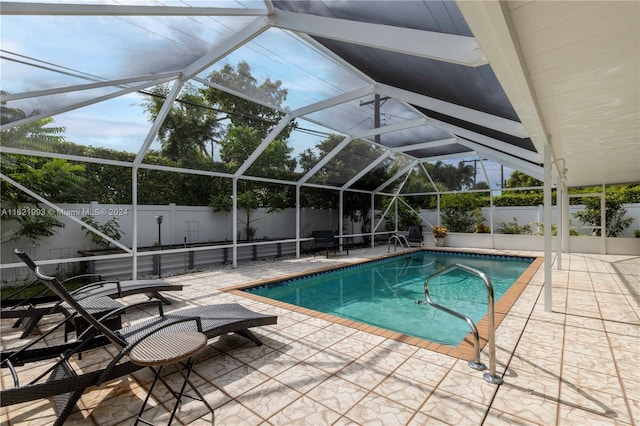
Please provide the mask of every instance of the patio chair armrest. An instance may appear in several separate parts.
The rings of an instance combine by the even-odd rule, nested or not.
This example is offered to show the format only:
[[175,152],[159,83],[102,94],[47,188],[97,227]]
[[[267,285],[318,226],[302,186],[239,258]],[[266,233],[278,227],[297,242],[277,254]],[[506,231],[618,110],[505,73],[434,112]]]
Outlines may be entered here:
[[[131,304],[123,306],[108,313],[97,319],[99,322],[103,323],[112,317],[116,317],[124,313],[128,310],[134,308],[141,308],[146,306],[155,305],[158,307],[159,315],[164,316],[162,301],[157,299],[140,302]],[[87,336],[94,332],[95,328],[93,325],[89,325],[77,338],[77,340],[82,340]]]
[[73,296],[76,296],[81,293],[90,289],[104,286],[104,285],[108,284],[112,285],[115,284],[117,288],[118,297],[122,297],[121,294],[122,294],[121,285],[119,281],[99,281],[95,282],[89,283],[69,293]]
[[157,299],[153,299],[140,302],[129,304],[116,309],[101,317],[98,320],[102,322],[113,317],[118,316],[126,312],[130,309],[137,308],[135,309],[156,305],[158,308],[158,313],[160,316],[164,316],[162,301]]
[[60,283],[64,285],[68,283],[71,283],[77,280],[81,280],[94,279],[92,282],[98,281],[102,281],[102,277],[100,274],[88,273],[89,274],[84,274],[70,277],[63,280]]

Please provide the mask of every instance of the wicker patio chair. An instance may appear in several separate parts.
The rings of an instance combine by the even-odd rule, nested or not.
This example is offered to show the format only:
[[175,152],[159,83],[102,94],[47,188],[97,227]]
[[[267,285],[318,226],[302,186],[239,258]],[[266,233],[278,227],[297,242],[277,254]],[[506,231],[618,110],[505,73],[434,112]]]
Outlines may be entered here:
[[[70,293],[77,301],[90,298],[106,297],[114,299],[136,294],[144,294],[151,298],[160,299],[166,304],[171,304],[170,300],[163,296],[160,292],[173,291],[182,291],[182,285],[168,283],[162,280],[136,280],[114,281],[102,281],[100,275],[92,274],[84,274],[67,279],[60,282],[66,289],[70,284],[82,281],[89,282]],[[63,301],[54,294],[47,294],[47,288],[34,295],[20,299],[15,297],[28,288],[32,287],[40,281],[35,281],[15,292],[2,302],[2,308],[0,312],[0,318],[17,318],[13,328],[23,327],[21,338],[27,337],[35,328],[39,322],[44,316],[59,313],[66,314],[66,310],[63,305]],[[113,305],[106,301],[103,305]],[[98,311],[106,313],[106,308]]]
[[[15,388],[0,390],[0,406],[6,406],[38,399],[49,398],[53,401],[57,416],[56,425],[63,424],[86,388],[92,386],[99,386],[106,382],[146,367],[134,363],[126,358],[134,348],[145,344],[146,339],[170,338],[173,333],[203,333],[207,339],[232,332],[248,338],[258,345],[263,343],[247,329],[254,327],[277,324],[277,316],[253,312],[237,304],[222,304],[183,309],[164,314],[161,301],[147,301],[120,308],[101,318],[94,317],[64,288],[56,278],[43,275],[37,266],[26,254],[16,251],[17,255],[34,271],[38,279],[42,282],[74,310],[76,315],[83,318],[90,326],[78,337],[76,342],[52,348],[31,349],[31,355],[23,353],[21,357],[3,355],[2,366],[10,368],[14,380]],[[78,374],[69,362],[72,356],[100,345],[110,344],[118,348],[118,352],[104,369]],[[147,306],[154,303],[158,309],[158,314],[133,325],[114,331],[103,323],[133,307]],[[20,384],[17,366],[21,363],[27,363],[32,360],[52,358],[55,352],[62,355],[47,370],[25,385]]]

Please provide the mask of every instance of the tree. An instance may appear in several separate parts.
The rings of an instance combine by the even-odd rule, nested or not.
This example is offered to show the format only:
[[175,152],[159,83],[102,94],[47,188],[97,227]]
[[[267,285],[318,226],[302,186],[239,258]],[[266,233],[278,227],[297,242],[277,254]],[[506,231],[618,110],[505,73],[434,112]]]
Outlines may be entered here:
[[[3,160],[0,166],[3,174],[52,202],[74,201],[83,179],[79,176],[84,170],[84,166],[71,164],[63,159],[47,159],[17,155],[3,154]],[[49,209],[44,208],[33,198],[4,180],[2,186],[2,221],[15,221],[18,226],[17,231],[6,239],[11,240],[26,239],[31,246],[38,246],[40,240],[55,234],[56,228],[65,227]],[[2,145],[23,148],[51,150],[51,146],[64,142],[63,132],[66,130],[62,127],[49,126],[54,123],[52,118],[46,117],[27,124],[2,131],[0,140]],[[20,109],[8,108],[4,101],[0,106],[0,119],[3,124],[26,118],[27,114]],[[32,114],[39,114],[38,110]]]
[[[253,240],[255,237],[256,229],[252,224],[267,217],[272,214],[281,211],[288,206],[286,194],[284,192],[264,191],[260,191],[256,189],[248,189],[238,194],[237,208],[244,211],[244,219],[238,218],[238,221],[244,224],[244,231],[246,240]],[[222,211],[231,211],[233,202],[232,197],[228,194],[219,194],[214,196],[210,200],[210,205],[215,212]],[[266,207],[265,215],[258,218],[252,218],[253,211],[261,207]]]
[[[625,217],[627,210],[623,207],[623,203],[619,197],[606,195],[605,200],[605,229],[607,237],[616,237],[624,232],[636,219],[632,217]],[[600,197],[587,197],[582,200],[585,205],[585,209],[575,213],[574,216],[583,223],[589,226],[593,226],[592,231],[593,235],[601,236],[601,212]]]
[[[340,153],[318,170],[309,182],[337,187],[346,183],[375,159],[382,155],[381,149],[374,144],[362,141],[352,141],[343,148]],[[344,193],[343,216],[354,222],[361,222],[361,229],[363,233],[370,232],[371,198],[369,194],[347,191]],[[303,152],[300,158],[300,164],[304,173],[308,172],[324,157],[333,150],[344,140],[343,136],[332,134],[315,146],[315,149],[308,149]],[[337,208],[339,203],[339,192],[314,189],[306,189],[301,194],[301,205],[316,208]],[[394,171],[392,161],[386,161],[360,179],[352,187],[356,189],[365,189],[371,190],[377,188],[391,177]],[[365,237],[363,242],[367,243],[368,238]]]
[[539,187],[543,186],[543,182],[517,170],[514,170],[508,178],[505,186],[508,188],[533,187]]
[[[47,161],[37,161],[34,165],[31,159],[23,156],[3,156],[2,171],[12,179],[48,200],[55,202],[69,201],[80,186],[83,178],[79,175],[85,170],[83,165],[73,165],[62,159],[54,159]],[[24,239],[32,246],[38,246],[41,239],[55,235],[55,228],[61,228],[66,226],[55,217],[55,212],[48,208],[42,207],[39,202],[3,180],[2,195],[2,221],[15,221],[18,227],[15,233],[9,236],[6,240],[19,240]],[[17,161],[7,161],[8,157]]]
[[[208,78],[212,83],[225,87],[246,95],[250,98],[262,101],[273,108],[265,106],[211,87],[200,89],[208,105],[220,109],[226,116],[234,127],[241,126],[248,126],[257,130],[260,139],[264,139],[274,125],[285,116],[275,108],[281,107],[287,96],[287,90],[282,88],[282,81],[272,81],[268,78],[261,83],[252,75],[250,67],[245,61],[241,61],[235,69],[227,63],[220,71],[213,71]],[[293,121],[278,137],[284,140],[288,139],[290,132],[296,127]]]
[[[180,164],[188,166],[194,163],[201,163],[203,159],[209,158],[209,166],[213,160],[213,144],[218,136],[218,130],[219,124],[217,111],[208,107],[203,96],[192,85],[185,85],[178,99],[174,103],[169,111],[158,132],[158,136],[161,141],[161,154],[169,159],[176,161]],[[169,92],[169,86],[164,85],[153,88],[144,106],[152,121],[156,120]]]
[[[220,157],[226,166],[228,172],[233,173],[244,163],[260,144],[261,140],[258,130],[248,126],[232,126],[221,143]],[[290,177],[296,166],[296,161],[291,156],[293,149],[287,146],[286,142],[280,139],[275,139],[269,145],[251,166],[248,173],[255,176],[274,177],[279,177],[283,178]]]
[[431,165],[431,163],[425,164],[428,173],[436,184],[441,183],[444,187],[444,191],[456,191],[471,187],[474,180],[474,166],[463,161],[459,161],[457,167],[441,161],[437,161]]
[[[98,230],[114,240],[119,241],[121,238],[120,228],[117,217],[113,217],[104,223],[98,223],[93,216],[86,216],[81,218],[81,221]],[[100,250],[106,250],[110,248],[111,242],[84,226],[81,229],[87,229],[86,236],[90,238],[92,242],[98,246]]]
[[477,193],[468,192],[457,194],[444,194],[441,198],[441,217],[442,223],[450,232],[473,232],[476,222],[474,215],[475,209],[481,207],[486,204],[487,197]]
[[[40,150],[44,148],[50,148],[52,144],[58,143],[64,141],[64,127],[50,126],[54,121],[51,117],[45,117],[20,126],[15,127],[2,131],[2,136],[0,139],[0,145],[20,148]],[[0,124],[4,125],[9,123],[27,118],[29,115],[19,108],[8,108],[5,101],[0,104]],[[30,115],[36,115],[40,113],[37,109]],[[4,96],[8,92],[0,91]]]

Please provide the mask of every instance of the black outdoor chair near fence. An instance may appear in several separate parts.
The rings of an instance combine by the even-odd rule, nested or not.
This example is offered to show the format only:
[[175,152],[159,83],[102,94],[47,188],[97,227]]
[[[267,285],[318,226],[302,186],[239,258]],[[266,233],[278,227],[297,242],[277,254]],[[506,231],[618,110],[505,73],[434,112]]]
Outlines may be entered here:
[[407,236],[407,239],[410,245],[413,244],[417,244],[421,246],[422,246],[424,238],[423,239],[422,227],[420,226],[409,226],[409,232]]
[[329,258],[329,250],[332,249],[335,255],[340,247],[342,247],[345,249],[347,254],[349,254],[349,244],[346,240],[342,243],[340,243],[340,238],[336,237],[332,230],[317,230],[312,232],[313,242],[313,246],[314,258],[317,251],[322,250],[326,250],[326,257]]

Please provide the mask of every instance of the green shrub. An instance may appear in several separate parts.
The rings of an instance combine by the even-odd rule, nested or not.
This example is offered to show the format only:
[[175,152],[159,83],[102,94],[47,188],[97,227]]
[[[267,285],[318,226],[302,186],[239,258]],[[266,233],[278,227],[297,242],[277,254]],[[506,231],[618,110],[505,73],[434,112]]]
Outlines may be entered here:
[[[120,228],[117,217],[113,217],[103,224],[98,223],[93,216],[86,216],[81,218],[82,222],[86,223],[114,240],[119,241],[121,237]],[[92,242],[97,245],[100,249],[104,250],[109,249],[111,244],[110,242],[94,232],[83,226],[82,229],[87,229],[86,236],[90,237]]]
[[[606,195],[605,202],[605,228],[607,237],[616,237],[623,233],[636,219],[632,217],[625,217],[627,211],[623,206],[622,196],[618,195]],[[601,236],[601,209],[599,197],[585,197],[583,201],[585,209],[574,213],[574,217],[578,219],[587,226],[593,226],[592,231],[593,235]]]
[[441,197],[441,223],[451,232],[460,232],[465,233],[474,231],[476,220],[472,214],[475,210],[488,204],[488,197],[477,193],[461,193],[457,194],[446,194]]
[[514,217],[512,221],[507,223],[500,223],[498,227],[497,233],[504,234],[528,235],[532,233],[532,228],[530,224],[524,225],[519,225],[516,217]]

